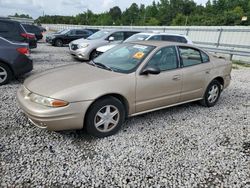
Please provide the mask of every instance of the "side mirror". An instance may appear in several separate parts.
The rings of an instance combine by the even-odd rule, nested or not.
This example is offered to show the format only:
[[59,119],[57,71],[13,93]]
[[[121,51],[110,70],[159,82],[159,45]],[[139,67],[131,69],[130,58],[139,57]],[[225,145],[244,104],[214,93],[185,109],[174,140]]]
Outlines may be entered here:
[[112,36],[107,39],[111,42],[115,40],[116,39]]
[[148,66],[142,70],[141,75],[146,75],[151,74],[156,75],[160,74],[161,71],[158,67]]

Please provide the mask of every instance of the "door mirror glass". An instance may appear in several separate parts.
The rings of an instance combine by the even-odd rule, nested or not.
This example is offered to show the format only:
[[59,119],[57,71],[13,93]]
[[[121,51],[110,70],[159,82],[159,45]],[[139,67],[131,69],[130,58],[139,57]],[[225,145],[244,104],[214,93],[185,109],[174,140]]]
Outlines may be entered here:
[[108,41],[109,40],[110,41],[114,41],[115,39],[113,36],[109,37]]
[[145,68],[144,69],[141,73],[143,75],[153,74],[154,75],[160,74],[161,71],[160,70],[158,67],[150,66],[148,66]]

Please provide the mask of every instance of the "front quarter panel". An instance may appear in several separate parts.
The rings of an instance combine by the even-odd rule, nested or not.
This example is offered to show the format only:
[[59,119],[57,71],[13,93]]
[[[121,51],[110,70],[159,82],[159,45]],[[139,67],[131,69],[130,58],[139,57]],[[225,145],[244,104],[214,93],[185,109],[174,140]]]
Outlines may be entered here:
[[108,95],[116,94],[121,95],[124,99],[125,97],[127,104],[128,102],[129,110],[128,114],[133,114],[135,111],[135,73],[130,73],[132,74],[122,74],[118,77],[114,77],[84,84],[68,88],[55,94],[50,97],[60,99],[70,102],[89,101],[93,101],[93,102],[102,97]]

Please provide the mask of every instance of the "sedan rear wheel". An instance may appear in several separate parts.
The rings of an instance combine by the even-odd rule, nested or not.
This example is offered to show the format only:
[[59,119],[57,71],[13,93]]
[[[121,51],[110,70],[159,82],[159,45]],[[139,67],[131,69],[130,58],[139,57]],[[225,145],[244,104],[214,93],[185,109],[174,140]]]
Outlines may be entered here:
[[8,66],[0,62],[0,85],[2,85],[6,84],[11,80],[12,74],[12,73]]
[[213,80],[209,85],[207,88],[204,98],[201,102],[202,105],[207,107],[211,107],[215,105],[217,102],[220,96],[221,92],[221,85],[217,80]]
[[85,118],[85,125],[88,133],[94,136],[99,137],[104,137],[112,135],[116,133],[120,129],[125,118],[125,112],[123,104],[117,99],[113,97],[107,97],[96,101],[90,108]]

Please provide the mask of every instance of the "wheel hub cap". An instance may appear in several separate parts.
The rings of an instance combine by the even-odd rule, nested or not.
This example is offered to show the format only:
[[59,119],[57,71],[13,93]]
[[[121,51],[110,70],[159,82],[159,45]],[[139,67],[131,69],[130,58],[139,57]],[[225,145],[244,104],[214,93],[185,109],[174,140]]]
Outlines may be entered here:
[[98,111],[95,117],[94,124],[97,130],[101,132],[108,132],[114,129],[117,125],[119,123],[120,115],[119,111],[115,106],[111,105],[106,105]]
[[208,100],[211,104],[212,103],[216,101],[218,97],[219,93],[219,89],[217,85],[213,85],[210,89],[209,91]]

